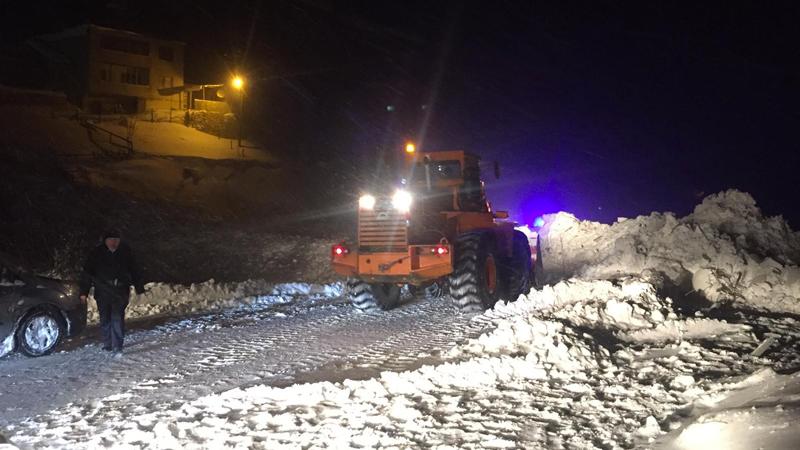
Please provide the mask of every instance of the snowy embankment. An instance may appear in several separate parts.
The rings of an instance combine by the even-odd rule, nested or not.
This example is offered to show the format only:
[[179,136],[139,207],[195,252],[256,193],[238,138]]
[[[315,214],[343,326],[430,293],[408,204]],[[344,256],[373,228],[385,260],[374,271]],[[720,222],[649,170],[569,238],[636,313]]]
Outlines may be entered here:
[[[159,315],[182,315],[243,307],[256,307],[278,302],[286,302],[297,296],[339,296],[342,292],[342,283],[322,284],[294,283],[268,283],[262,280],[250,280],[239,282],[218,283],[212,280],[187,286],[162,283],[147,283],[145,295],[131,295],[131,301],[125,313],[128,319]],[[88,315],[89,323],[97,323],[99,319],[96,303],[90,300]]]
[[551,280],[575,277],[586,279],[612,279],[624,276],[640,276],[661,288],[678,287],[685,293],[695,290],[714,302],[733,302],[752,309],[800,314],[800,233],[792,231],[781,217],[764,218],[749,194],[731,190],[707,197],[688,217],[678,218],[672,213],[656,213],[631,219],[620,219],[612,225],[579,220],[570,214],[562,213],[546,217],[546,224],[541,231],[546,272]]
[[654,214],[607,225],[579,221],[563,213],[550,217],[542,232],[545,265],[554,284],[474,318],[490,326],[482,336],[452,347],[441,364],[403,373],[385,372],[375,379],[300,384],[282,388],[261,385],[228,391],[124,417],[94,416],[92,410],[77,404],[23,424],[31,432],[14,436],[20,443],[44,447],[131,446],[157,448],[220,448],[224,446],[260,448],[341,447],[528,448],[619,448],[660,445],[680,448],[721,447],[749,442],[789,449],[800,439],[790,424],[796,420],[800,377],[775,374],[763,352],[762,339],[750,325],[696,315],[680,316],[662,290],[671,287],[698,289],[714,302],[729,300],[748,309],[798,312],[798,238],[780,218],[764,219],[748,195],[731,191],[707,198],[692,215],[680,220],[669,214]]

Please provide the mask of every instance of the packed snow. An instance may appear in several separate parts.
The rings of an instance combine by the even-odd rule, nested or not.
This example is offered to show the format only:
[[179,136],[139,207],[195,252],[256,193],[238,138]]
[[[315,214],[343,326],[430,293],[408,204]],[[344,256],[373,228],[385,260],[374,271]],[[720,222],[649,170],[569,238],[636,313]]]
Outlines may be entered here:
[[[749,195],[732,190],[706,198],[688,217],[656,213],[607,225],[583,221],[563,212],[547,217],[540,234],[549,285],[464,321],[457,315],[439,315],[414,303],[375,317],[352,310],[348,320],[329,320],[338,333],[350,333],[366,321],[391,320],[405,313],[417,320],[448,321],[449,330],[477,328],[477,334],[463,333],[436,358],[405,371],[389,370],[346,377],[332,376],[316,382],[271,383],[268,378],[188,399],[178,396],[132,405],[135,394],[116,392],[88,402],[77,398],[65,405],[8,425],[16,443],[37,448],[352,448],[701,448],[796,448],[800,442],[796,424],[800,394],[797,327],[800,239],[780,218],[764,218]],[[204,284],[186,288],[154,284],[137,311],[147,315],[171,302],[188,307],[197,299],[207,307],[250,307],[261,299],[284,298],[293,285],[263,286],[255,282],[243,285]],[[340,285],[297,285],[300,296],[315,292],[333,297],[342,293]],[[174,372],[149,379],[146,386],[168,386],[177,381]],[[453,306],[446,302],[424,306],[447,310]]]
[[[248,280],[240,282],[219,283],[212,279],[205,282],[192,284],[188,286],[163,283],[149,283],[145,285],[145,294],[137,295],[132,291],[130,303],[126,310],[126,317],[132,319],[160,315],[174,316],[215,311],[236,308],[254,308],[278,302],[290,302],[294,298],[300,296],[336,296],[341,295],[343,283],[321,284],[297,283],[269,283],[263,280]],[[89,323],[97,323],[99,319],[96,303],[90,300],[88,314]]]

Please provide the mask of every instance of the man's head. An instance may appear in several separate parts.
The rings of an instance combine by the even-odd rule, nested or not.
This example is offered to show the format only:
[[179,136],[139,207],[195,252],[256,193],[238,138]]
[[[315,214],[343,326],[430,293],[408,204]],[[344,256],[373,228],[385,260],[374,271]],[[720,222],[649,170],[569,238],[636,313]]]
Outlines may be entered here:
[[116,230],[110,230],[105,233],[104,232],[103,241],[105,245],[109,251],[114,252],[118,249],[121,239],[121,234]]

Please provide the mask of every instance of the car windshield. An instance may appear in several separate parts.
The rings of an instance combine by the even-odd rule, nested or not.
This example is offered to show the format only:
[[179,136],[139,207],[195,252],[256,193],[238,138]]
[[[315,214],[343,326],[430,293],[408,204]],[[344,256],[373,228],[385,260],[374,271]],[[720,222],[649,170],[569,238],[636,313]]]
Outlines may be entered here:
[[[432,180],[443,179],[457,179],[461,178],[461,163],[457,160],[446,160],[442,161],[432,161],[428,163],[430,174]],[[415,182],[422,182],[426,181],[425,163],[417,163],[413,174],[412,179]]]

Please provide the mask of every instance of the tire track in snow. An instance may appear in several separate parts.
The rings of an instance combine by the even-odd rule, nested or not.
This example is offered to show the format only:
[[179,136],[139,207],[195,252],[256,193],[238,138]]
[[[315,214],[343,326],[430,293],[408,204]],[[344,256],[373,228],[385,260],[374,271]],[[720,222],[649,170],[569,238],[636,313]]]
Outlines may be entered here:
[[294,303],[275,306],[256,311],[241,311],[205,316],[159,326],[154,329],[132,333],[124,357],[117,359],[93,345],[39,359],[17,359],[0,363],[0,425],[6,426],[70,403],[84,404],[89,416],[98,408],[112,407],[121,413],[143,407],[161,409],[219,391],[258,384],[287,385],[299,382],[370,377],[383,370],[402,371],[437,362],[440,354],[457,342],[479,335],[485,326],[460,313],[450,301],[415,301],[390,312],[364,313],[356,310],[344,299],[317,300],[305,298]]

